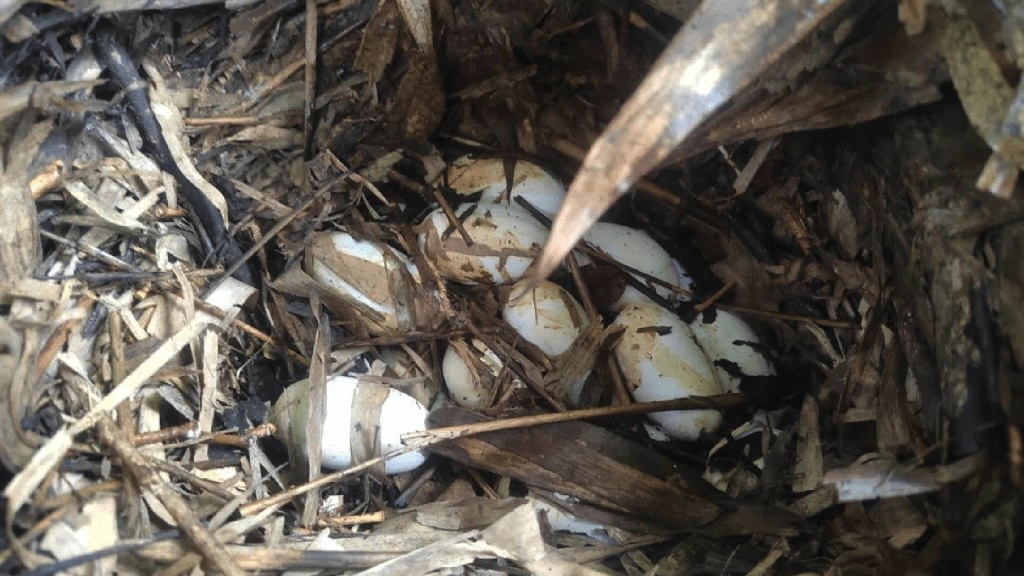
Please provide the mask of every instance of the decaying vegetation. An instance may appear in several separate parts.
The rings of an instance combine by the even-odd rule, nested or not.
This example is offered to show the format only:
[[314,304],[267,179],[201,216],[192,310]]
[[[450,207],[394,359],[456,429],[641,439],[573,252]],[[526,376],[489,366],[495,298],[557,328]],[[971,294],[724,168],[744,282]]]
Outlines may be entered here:
[[[1024,205],[1020,192],[1024,7],[1017,2],[733,0],[680,1],[284,0],[227,2],[106,0],[36,3],[0,3],[0,460],[5,471],[5,539],[0,572],[34,574],[360,573],[735,574],[1013,574],[1020,564],[1024,334]],[[696,286],[676,311],[687,320],[709,307],[734,311],[755,327],[778,372],[729,395],[634,405],[611,358],[607,291],[625,289],[630,263],[564,259],[589,225],[602,217],[651,233],[691,274]],[[568,351],[552,359],[522,339],[497,313],[510,288],[454,283],[437,261],[457,249],[472,252],[448,186],[451,162],[467,153],[504,158],[510,180],[517,162],[532,161],[573,185],[552,229],[536,268],[578,296],[591,320]],[[369,401],[359,411],[361,464],[334,472],[320,467],[324,382],[341,371],[388,384],[432,407],[429,429],[405,439],[431,455],[415,472],[385,476],[374,430],[382,412]],[[481,342],[506,364],[486,408],[474,412],[445,402],[440,363],[448,339]],[[724,411],[723,427],[695,442],[653,442],[643,430],[645,411],[712,407]],[[373,269],[322,250],[323,232],[342,229],[408,257],[418,272]],[[278,439],[268,411],[286,385],[308,378],[311,423]],[[342,300],[308,276],[316,257],[356,272],[367,299]],[[421,245],[422,217],[438,206],[451,216],[452,229]],[[590,398],[576,410],[554,391],[590,371]],[[403,309],[397,320],[381,317],[381,301]],[[564,514],[590,523],[567,531]]]

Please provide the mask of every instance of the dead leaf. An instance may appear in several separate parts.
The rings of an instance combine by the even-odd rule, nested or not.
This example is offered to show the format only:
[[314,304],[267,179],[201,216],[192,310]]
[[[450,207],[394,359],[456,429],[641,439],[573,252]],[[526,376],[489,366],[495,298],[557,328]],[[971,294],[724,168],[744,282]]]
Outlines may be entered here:
[[370,20],[364,28],[362,39],[354,64],[356,68],[365,72],[371,85],[379,82],[384,75],[384,70],[391,61],[398,45],[399,33],[398,22],[400,15],[396,2],[392,0],[382,0],[377,4],[377,8]]
[[790,2],[763,0],[749,2],[738,1],[704,3],[672,41],[645,79],[591,148],[569,190],[566,201],[556,218],[535,272],[538,277],[547,277],[601,214],[643,176],[658,166],[671,152],[732,97],[751,84],[757,76],[830,15],[846,4],[846,0],[797,0]]
[[[686,472],[648,449],[621,438],[601,428],[582,422],[566,422],[504,432],[482,434],[433,446],[431,450],[468,465],[519,479],[529,485],[570,495],[615,514],[631,529],[643,524],[650,530],[669,528],[695,528],[709,523],[720,515],[719,507],[698,495],[710,489],[693,471]],[[452,425],[485,420],[482,416],[462,409],[447,408],[431,413],[432,425]]]
[[413,140],[425,140],[432,135],[440,124],[445,108],[445,95],[436,58],[433,52],[419,51],[409,55],[409,66],[399,85],[395,100],[388,114],[392,121],[402,126],[404,135]]

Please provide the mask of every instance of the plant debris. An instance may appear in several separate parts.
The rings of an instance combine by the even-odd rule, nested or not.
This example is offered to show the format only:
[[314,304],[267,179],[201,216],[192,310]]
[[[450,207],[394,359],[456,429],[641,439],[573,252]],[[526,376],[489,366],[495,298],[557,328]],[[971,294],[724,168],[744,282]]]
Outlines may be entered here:
[[[232,2],[90,0],[76,3],[6,3],[0,7],[0,460],[5,502],[0,573],[41,574],[1013,574],[1024,560],[1022,398],[1024,201],[1019,191],[1022,30],[1018,9],[962,0],[615,2],[369,0]],[[685,435],[664,423],[686,413]]]

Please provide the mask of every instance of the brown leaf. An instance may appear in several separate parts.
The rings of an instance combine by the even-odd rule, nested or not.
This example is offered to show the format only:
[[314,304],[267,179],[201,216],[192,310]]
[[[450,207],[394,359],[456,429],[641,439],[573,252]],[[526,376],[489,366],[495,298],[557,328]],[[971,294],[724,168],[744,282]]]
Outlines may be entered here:
[[[312,480],[320,475],[322,456],[323,432],[325,413],[327,372],[329,370],[330,334],[328,318],[322,311],[319,299],[313,298],[311,305],[313,313],[317,321],[317,331],[314,343],[308,382],[305,428],[302,432],[306,441],[305,444],[299,444],[295,447],[304,446],[304,450],[295,450],[294,454],[297,458],[300,467],[304,466],[307,479]],[[302,518],[302,526],[313,526],[320,506],[319,492],[314,491],[306,496]]]
[[[698,495],[707,490],[707,485],[693,474],[687,479],[677,474],[686,473],[669,460],[648,448],[624,439],[604,429],[582,422],[565,422],[503,432],[487,433],[434,446],[430,449],[464,464],[519,479],[530,485],[574,496],[597,506],[638,521],[643,519],[652,531],[658,527],[693,528],[707,524],[719,516],[722,509]],[[484,417],[462,409],[447,408],[431,413],[432,426],[484,421]]]
[[365,27],[362,39],[354,65],[357,69],[365,71],[371,85],[379,81],[383,77],[385,69],[393,57],[399,40],[399,29],[398,22],[400,15],[395,2],[383,1],[378,4],[377,9]]
[[389,113],[391,120],[401,125],[405,136],[414,140],[426,140],[438,128],[445,109],[445,95],[435,55],[431,52],[415,52],[409,55],[409,67],[402,79],[392,107]]
[[616,199],[627,192],[643,175],[657,167],[671,152],[731,98],[752,83],[756,77],[826,18],[845,4],[847,0],[827,0],[823,2],[808,0],[758,0],[752,1],[705,2],[673,40],[646,78],[591,149],[570,188],[565,204],[553,223],[551,235],[539,261],[536,275],[543,277],[549,275],[585,232]]
[[[384,403],[390,392],[390,388],[386,385],[362,379],[356,387],[352,403],[352,419],[350,444],[353,463],[365,462],[382,454],[381,443],[381,415]],[[368,471],[379,481],[386,481],[383,460]]]

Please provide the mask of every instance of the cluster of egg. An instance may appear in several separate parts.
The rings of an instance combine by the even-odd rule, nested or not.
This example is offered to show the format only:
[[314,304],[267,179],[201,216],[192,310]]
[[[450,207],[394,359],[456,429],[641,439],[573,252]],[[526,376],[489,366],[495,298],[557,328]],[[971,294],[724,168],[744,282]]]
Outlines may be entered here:
[[[630,285],[610,306],[618,313],[609,331],[616,339],[612,349],[635,401],[653,401],[736,392],[743,376],[768,376],[774,369],[762,353],[753,330],[738,316],[722,310],[707,311],[689,324]],[[558,211],[567,193],[561,183],[535,165],[519,161],[508,179],[503,161],[465,158],[453,163],[448,184],[456,194],[479,199],[459,209],[470,243],[457,232],[440,209],[429,215],[419,245],[447,278],[456,282],[506,284],[520,281],[549,233],[518,201],[518,197],[549,218]],[[527,294],[517,285],[510,292],[518,296],[504,305],[501,316],[527,341],[554,357],[567,351],[589,320],[574,297],[555,283],[542,282]],[[693,284],[683,268],[646,232],[611,223],[596,223],[583,240],[612,259],[662,283],[688,290]],[[449,345],[442,370],[452,400],[470,408],[483,408],[492,400],[494,380],[478,376],[485,373],[467,366],[481,360],[495,376],[502,372],[500,359],[478,341]],[[670,437],[690,441],[719,427],[722,415],[713,410],[651,413],[650,417]],[[670,303],[678,297],[675,291],[637,275],[637,279]],[[578,400],[582,381],[572,382],[562,395],[571,405]],[[581,266],[593,261],[585,254],[577,254]]]
[[[536,165],[518,161],[510,178],[501,160],[462,158],[451,165],[447,185],[466,200],[457,207],[458,228],[440,208],[428,214],[418,228],[418,247],[443,279],[456,283],[512,286],[500,316],[526,340],[552,359],[568,352],[589,323],[601,320],[589,317],[574,296],[559,285],[545,280],[530,288],[523,279],[547,239],[548,229],[515,199],[520,198],[537,211],[552,218],[562,204],[566,191],[562,184]],[[725,311],[706,312],[689,324],[630,285],[609,306],[618,314],[606,333],[615,337],[612,349],[634,400],[643,402],[735,392],[742,376],[766,376],[774,371],[757,346],[757,337],[743,320]],[[403,330],[421,329],[436,322],[436,310],[422,291],[417,267],[402,252],[382,243],[357,239],[345,232],[329,232],[314,240],[306,252],[305,271],[327,294],[326,303],[339,302],[345,317],[358,322],[369,334],[391,334]],[[662,298],[671,302],[679,296],[664,285],[691,289],[692,282],[680,265],[646,232],[611,223],[596,223],[583,240],[610,258],[662,283],[652,283],[642,276],[633,276]],[[521,386],[503,365],[503,359],[479,339],[451,339],[444,354],[442,372],[451,401],[469,408],[485,408],[493,402],[500,386]],[[719,427],[722,415],[713,410],[652,413],[650,417],[670,437],[690,441]],[[403,430],[422,426],[426,411],[410,420],[407,413],[391,415],[386,404],[380,412],[382,429],[395,415]],[[559,391],[562,400],[572,406],[579,400],[586,373]],[[350,404],[349,388],[360,384],[328,380],[328,401],[335,396]],[[352,458],[329,456],[325,439],[324,464],[348,464]],[[591,258],[579,252],[581,267],[593,263]],[[345,393],[331,391],[343,385]]]

